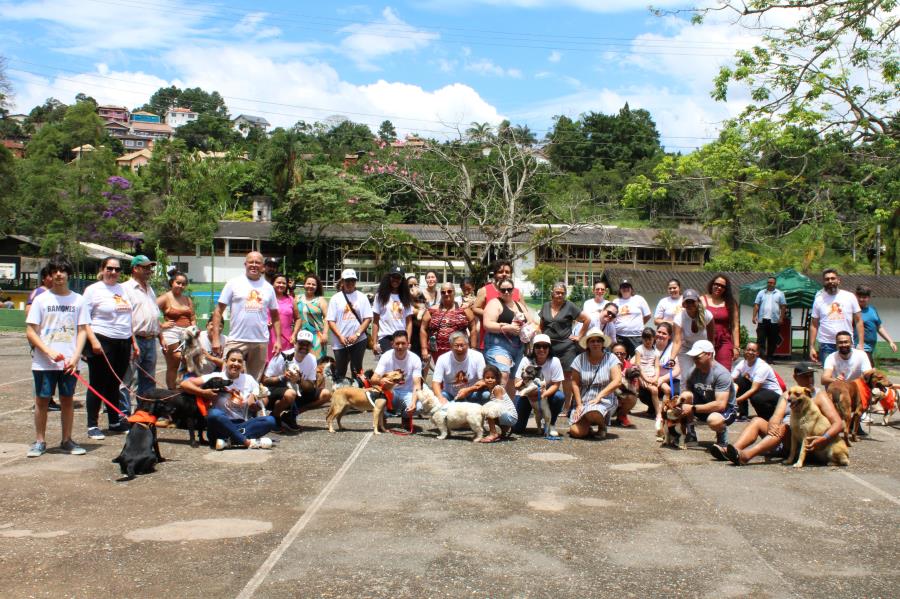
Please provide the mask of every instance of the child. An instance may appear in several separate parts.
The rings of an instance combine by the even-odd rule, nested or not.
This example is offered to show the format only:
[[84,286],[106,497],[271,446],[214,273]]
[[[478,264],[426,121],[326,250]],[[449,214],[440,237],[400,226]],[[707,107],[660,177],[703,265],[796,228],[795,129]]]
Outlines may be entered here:
[[[495,442],[502,437],[508,437],[511,430],[517,420],[517,412],[514,404],[507,394],[503,386],[499,384],[501,377],[499,369],[492,365],[487,365],[484,369],[482,378],[483,386],[491,393],[491,400],[484,405],[483,410],[489,426],[489,434],[481,439],[480,442],[487,443]],[[496,433],[498,424],[500,428],[500,434]]]
[[633,361],[640,368],[640,387],[649,393],[655,415],[657,436],[665,436],[661,423],[659,392],[657,382],[659,378],[659,354],[654,345],[656,333],[653,328],[647,327],[642,330],[642,345],[636,348]]

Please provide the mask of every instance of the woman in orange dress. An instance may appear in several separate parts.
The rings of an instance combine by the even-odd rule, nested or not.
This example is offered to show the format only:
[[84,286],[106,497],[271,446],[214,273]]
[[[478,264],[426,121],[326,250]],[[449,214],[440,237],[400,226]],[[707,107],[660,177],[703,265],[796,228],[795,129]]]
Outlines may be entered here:
[[175,389],[177,382],[177,374],[182,358],[182,354],[179,350],[182,340],[182,333],[189,326],[196,326],[196,318],[191,298],[183,294],[189,284],[186,275],[176,270],[171,273],[169,282],[170,290],[157,299],[157,303],[164,317],[164,321],[161,325],[162,339],[162,351],[166,359],[166,384],[169,389]]

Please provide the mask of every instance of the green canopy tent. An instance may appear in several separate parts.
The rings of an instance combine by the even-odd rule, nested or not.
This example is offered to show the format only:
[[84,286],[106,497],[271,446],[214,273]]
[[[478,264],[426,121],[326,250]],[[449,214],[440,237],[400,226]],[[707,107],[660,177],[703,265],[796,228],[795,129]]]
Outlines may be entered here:
[[[791,268],[788,268],[774,275],[776,279],[776,287],[784,293],[789,308],[811,308],[816,294],[822,287],[821,283],[816,282]],[[768,277],[740,286],[740,304],[752,306],[759,291],[766,288]]]
[[[809,314],[817,292],[822,288],[821,284],[816,282],[791,268],[788,268],[774,275],[776,279],[776,287],[784,293],[789,310],[786,321],[782,323],[782,337],[785,341],[779,347],[778,355],[789,355],[792,351],[792,340],[794,332],[800,332],[802,336],[802,355],[808,354],[809,349],[808,326]],[[768,277],[740,286],[739,299],[741,305],[752,306],[759,291],[766,288]],[[801,308],[801,315],[797,326],[792,326],[792,321],[790,309]]]

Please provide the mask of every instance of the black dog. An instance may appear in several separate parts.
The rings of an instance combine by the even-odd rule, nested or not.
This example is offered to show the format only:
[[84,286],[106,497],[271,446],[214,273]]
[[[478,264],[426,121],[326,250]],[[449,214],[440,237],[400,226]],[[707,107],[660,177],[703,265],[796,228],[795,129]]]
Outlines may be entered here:
[[155,423],[156,418],[165,413],[164,402],[147,398],[138,398],[138,408],[133,416],[129,419],[131,426],[126,436],[124,446],[120,454],[111,461],[119,464],[122,474],[126,476],[128,481],[134,479],[137,474],[146,474],[154,472],[156,464],[165,461],[161,455],[159,449]]
[[[170,420],[180,429],[186,429],[189,433],[190,444],[192,448],[198,447],[200,443],[207,444],[204,434],[206,427],[206,419],[200,408],[196,396],[186,393],[180,393],[166,402]],[[216,376],[211,378],[202,385],[203,389],[223,390],[232,384],[231,380],[225,377]]]

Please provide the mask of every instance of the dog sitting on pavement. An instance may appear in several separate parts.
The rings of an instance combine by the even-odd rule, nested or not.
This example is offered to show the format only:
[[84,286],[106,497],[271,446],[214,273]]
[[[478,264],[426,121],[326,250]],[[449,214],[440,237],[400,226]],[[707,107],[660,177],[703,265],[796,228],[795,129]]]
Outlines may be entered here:
[[[823,435],[830,427],[830,423],[812,399],[808,389],[798,386],[792,386],[788,392],[788,399],[791,411],[790,420],[791,448],[787,463],[793,463],[794,468],[802,468],[806,460],[810,441]],[[845,466],[849,465],[849,451],[848,446],[843,439],[836,437],[825,446],[812,454],[824,463]]]
[[387,401],[386,394],[403,381],[405,375],[401,370],[388,371],[381,377],[380,384],[366,389],[353,386],[346,386],[336,387],[331,399],[331,405],[326,420],[329,432],[335,432],[335,420],[337,425],[337,429],[341,430],[341,419],[345,412],[351,408],[361,411],[373,411],[373,427],[375,435],[386,431],[385,412]]
[[853,442],[857,441],[857,431],[861,417],[867,411],[872,403],[881,399],[892,386],[892,384],[884,372],[874,369],[869,369],[861,377],[852,381],[836,380],[829,385],[828,393],[844,422],[844,441],[849,446]]
[[442,404],[431,390],[424,387],[418,394],[417,400],[422,402],[423,413],[429,415],[431,422],[439,431],[437,438],[442,440],[448,438],[451,430],[463,430],[467,428],[474,432],[473,442],[479,442],[484,435],[484,416],[482,406],[476,403],[460,401],[453,401]]
[[[128,419],[130,427],[125,437],[125,442],[120,454],[111,461],[119,464],[121,472],[128,480],[132,480],[139,474],[148,474],[154,472],[156,464],[165,461],[160,452],[155,424],[158,417],[165,413],[164,400],[149,397],[155,393],[148,392],[146,396],[138,399],[137,410]],[[162,391],[170,393],[169,390],[159,389],[153,391]]]

